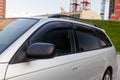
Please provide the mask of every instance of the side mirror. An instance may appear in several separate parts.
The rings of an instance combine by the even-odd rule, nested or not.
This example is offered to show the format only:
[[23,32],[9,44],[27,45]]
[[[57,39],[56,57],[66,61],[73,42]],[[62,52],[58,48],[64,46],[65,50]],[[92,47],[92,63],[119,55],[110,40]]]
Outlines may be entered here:
[[26,54],[28,58],[42,59],[40,58],[44,59],[42,58],[48,58],[53,57],[54,47],[54,45],[49,43],[35,43],[31,45],[30,45],[27,50],[27,53]]

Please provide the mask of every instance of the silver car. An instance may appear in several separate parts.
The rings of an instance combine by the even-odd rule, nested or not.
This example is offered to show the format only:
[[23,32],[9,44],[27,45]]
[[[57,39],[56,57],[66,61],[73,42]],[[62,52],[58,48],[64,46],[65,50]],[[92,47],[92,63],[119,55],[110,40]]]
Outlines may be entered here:
[[104,30],[89,24],[84,23],[66,19],[54,18],[14,18],[10,19],[1,19],[0,22],[0,80],[115,80],[116,77],[117,79],[117,70],[118,66],[116,60],[116,54],[114,46],[108,37]]

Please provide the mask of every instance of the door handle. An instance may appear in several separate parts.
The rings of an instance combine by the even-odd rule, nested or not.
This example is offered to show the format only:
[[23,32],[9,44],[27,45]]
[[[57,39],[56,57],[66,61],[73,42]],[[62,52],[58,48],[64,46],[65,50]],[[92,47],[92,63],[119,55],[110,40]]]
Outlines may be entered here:
[[72,70],[74,71],[79,69],[79,67],[73,67]]

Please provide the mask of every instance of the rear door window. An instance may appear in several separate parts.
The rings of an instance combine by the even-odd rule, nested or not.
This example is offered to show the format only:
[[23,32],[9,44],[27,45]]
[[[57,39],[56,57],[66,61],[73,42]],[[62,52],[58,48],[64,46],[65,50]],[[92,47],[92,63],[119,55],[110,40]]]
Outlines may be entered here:
[[81,51],[86,51],[90,50],[97,49],[99,48],[99,44],[97,38],[93,35],[83,32],[79,30],[76,30],[76,34],[78,42],[78,50]]
[[85,51],[94,50],[100,48],[100,45],[97,38],[92,30],[93,29],[86,28],[83,26],[81,27],[80,25],[77,27],[76,28],[74,31],[75,31],[76,40],[77,44],[76,42],[77,46],[77,50],[80,52]]

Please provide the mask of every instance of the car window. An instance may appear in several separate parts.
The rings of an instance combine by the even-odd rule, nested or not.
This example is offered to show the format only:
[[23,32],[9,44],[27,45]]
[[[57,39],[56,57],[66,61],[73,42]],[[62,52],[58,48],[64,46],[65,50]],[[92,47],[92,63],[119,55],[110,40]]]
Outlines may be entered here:
[[71,52],[71,48],[70,39],[69,30],[62,28],[58,28],[60,29],[54,29],[49,31],[37,39],[35,42],[47,43],[51,43],[55,45],[57,55],[61,55],[66,54]]
[[10,45],[17,39],[25,32],[33,26],[38,20],[36,19],[20,19],[14,18],[16,19],[1,19],[0,22],[0,54]]
[[102,48],[112,46],[111,42],[109,40],[105,34],[101,31],[100,30],[96,30],[96,36],[98,37],[99,41],[101,44],[101,46]]
[[93,35],[79,30],[76,30],[76,34],[78,43],[78,51],[86,51],[90,50],[97,49],[99,48],[99,44],[97,38]]

